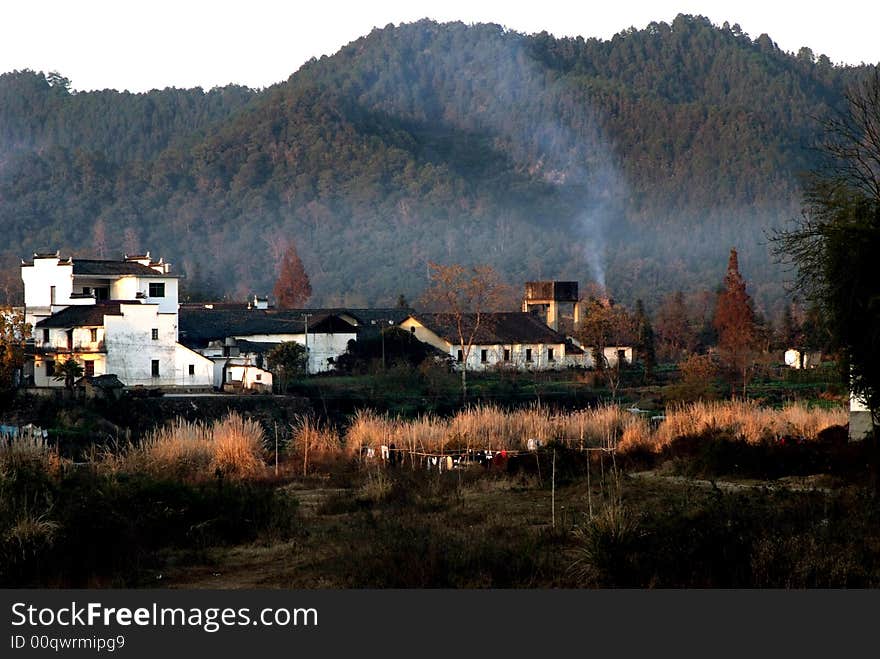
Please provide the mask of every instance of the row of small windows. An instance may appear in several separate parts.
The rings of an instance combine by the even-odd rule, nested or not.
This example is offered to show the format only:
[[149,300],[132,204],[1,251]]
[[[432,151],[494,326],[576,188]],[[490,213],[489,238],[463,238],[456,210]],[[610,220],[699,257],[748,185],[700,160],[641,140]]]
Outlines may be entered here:
[[[90,328],[90,342],[94,343],[98,342],[98,332],[97,328]],[[45,328],[42,331],[42,339],[44,343],[50,343],[50,330]],[[151,328],[151,340],[159,340],[159,332],[158,328]]]
[[[489,349],[481,349],[480,354],[480,363],[489,363]],[[525,362],[530,363],[533,361],[533,352],[531,348],[525,348]],[[511,351],[508,347],[503,350],[503,361],[507,362],[511,361]],[[555,360],[555,355],[554,348],[547,348],[547,360],[551,362]],[[457,360],[459,363],[463,362],[463,350],[459,349],[457,353]]]
[[[82,295],[94,295],[97,300],[107,300],[110,296],[110,287],[96,287],[82,286]],[[165,282],[150,282],[148,285],[148,295],[152,298],[161,298],[165,297]],[[50,286],[50,303],[55,305],[56,291],[56,286]]]

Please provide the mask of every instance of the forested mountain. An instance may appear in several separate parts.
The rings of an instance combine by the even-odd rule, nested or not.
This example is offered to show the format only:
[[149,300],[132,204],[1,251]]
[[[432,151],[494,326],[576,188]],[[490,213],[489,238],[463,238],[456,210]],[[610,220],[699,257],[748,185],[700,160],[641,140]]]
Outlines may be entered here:
[[780,51],[766,34],[754,40],[734,26],[716,27],[701,17],[679,16],[673,23],[626,31],[607,41],[520,35],[495,25],[438,24],[428,21],[376,30],[329,57],[310,61],[283,83],[258,92],[240,88],[153,91],[149,94],[71,93],[67,80],[28,72],[0,75],[0,227],[6,237],[5,266],[37,249],[57,248],[84,255],[153,249],[187,273],[187,287],[236,296],[271,290],[287,240],[293,240],[311,277],[314,304],[392,304],[400,292],[414,300],[426,284],[427,261],[490,263],[515,284],[538,277],[606,281],[617,299],[654,301],[669,290],[714,288],[720,283],[730,247],[738,247],[741,267],[761,308],[771,314],[784,295],[783,274],[769,257],[764,231],[797,215],[800,201],[799,174],[815,164],[813,146],[820,137],[817,121],[841,103],[845,86],[869,73],[868,67],[839,67],[803,48],[796,56]]

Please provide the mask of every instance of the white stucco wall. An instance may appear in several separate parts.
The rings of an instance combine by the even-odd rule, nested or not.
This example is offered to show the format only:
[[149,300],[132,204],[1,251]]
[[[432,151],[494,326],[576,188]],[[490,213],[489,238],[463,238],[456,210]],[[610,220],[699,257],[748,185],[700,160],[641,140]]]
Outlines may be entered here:
[[[308,373],[316,373],[330,371],[334,368],[327,360],[331,358],[335,359],[347,351],[348,342],[357,338],[357,333],[310,333],[308,337]],[[235,335],[236,340],[244,340],[267,343],[295,342],[306,347],[305,334],[294,334]]]
[[106,368],[106,356],[102,354],[59,354],[61,355],[41,357],[36,358],[34,364],[34,385],[38,387],[54,387],[59,388],[64,386],[63,380],[55,380],[54,377],[47,375],[47,361],[55,362],[57,374],[57,366],[59,362],[63,362],[71,357],[85,368],[85,364],[90,361],[94,363],[94,375],[102,375],[107,373]]
[[[214,387],[214,361],[176,342],[175,349],[175,364],[174,377],[176,386],[199,387]],[[194,372],[190,375],[190,366]]]
[[[613,368],[617,366],[618,360],[618,351],[624,351],[624,357],[627,364],[632,364],[634,355],[632,347],[624,346],[610,346],[603,349],[604,356],[609,367]],[[596,366],[593,354],[593,348],[588,346],[582,348],[585,353],[583,360],[583,365],[588,368],[593,368]]]
[[807,368],[815,368],[821,363],[822,353],[817,351],[807,352],[809,351],[800,351],[796,349],[787,349],[784,354],[784,363],[794,369]]
[[[125,385],[167,386],[177,384],[176,366],[177,314],[158,314],[158,305],[133,304],[121,305],[122,316],[105,316],[105,343],[108,372],[116,374]],[[152,377],[152,360],[159,360],[159,377]],[[152,339],[153,328],[158,329],[158,339]]]
[[[178,280],[174,278],[125,276],[114,279],[111,289],[111,298],[119,300],[131,300],[138,299],[138,294],[143,294],[142,300],[149,304],[158,304],[160,313],[175,313],[178,308]],[[164,297],[150,297],[149,292],[151,283],[156,284],[164,284]]]
[[[62,305],[69,304],[73,285],[72,265],[59,265],[59,258],[34,258],[33,265],[21,266],[21,275],[24,287],[26,314],[25,320],[33,326],[40,318],[49,316],[51,304]],[[52,297],[52,289],[53,285],[55,289],[54,301]]]
[[243,383],[243,387],[247,389],[252,389],[264,386],[271,390],[273,382],[273,378],[271,372],[252,365],[243,365],[231,364],[226,367],[227,377],[226,379],[227,383]]
[[[520,344],[500,345],[496,344],[484,345],[476,344],[472,346],[468,355],[467,365],[468,371],[479,371],[492,369],[498,367],[508,367],[520,370],[551,370],[564,368],[565,364],[564,355],[564,344]],[[461,365],[457,360],[458,356],[459,346],[450,346],[447,352],[453,358],[455,367],[460,369]],[[509,350],[509,360],[504,359],[504,350]],[[486,350],[486,362],[483,361],[483,350]],[[549,350],[553,350],[553,359],[549,358]],[[531,360],[527,359],[531,350]]]

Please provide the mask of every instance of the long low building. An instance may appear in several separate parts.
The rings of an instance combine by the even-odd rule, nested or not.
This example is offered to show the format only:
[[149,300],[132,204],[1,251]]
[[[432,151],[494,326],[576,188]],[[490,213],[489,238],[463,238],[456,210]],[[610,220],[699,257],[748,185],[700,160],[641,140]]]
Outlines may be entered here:
[[[401,322],[401,326],[412,333],[420,340],[431,345],[452,357],[454,363],[458,365],[466,364],[468,370],[477,371],[498,367],[508,367],[523,370],[547,370],[563,368],[571,363],[568,357],[572,354],[583,356],[582,352],[569,346],[569,355],[566,354],[566,337],[552,329],[532,313],[519,312],[476,313],[463,314],[460,318],[453,314],[435,313],[422,313],[410,315]],[[459,333],[459,320],[463,330]]]
[[220,388],[231,383],[244,388],[261,388],[272,383],[267,356],[273,348],[284,342],[295,342],[307,349],[307,373],[314,374],[333,370],[337,359],[348,350],[349,342],[378,331],[383,327],[395,325],[410,312],[406,309],[270,309],[263,300],[255,299],[251,304],[206,303],[181,305],[179,311],[180,339],[183,344],[212,360],[214,367],[214,386]]

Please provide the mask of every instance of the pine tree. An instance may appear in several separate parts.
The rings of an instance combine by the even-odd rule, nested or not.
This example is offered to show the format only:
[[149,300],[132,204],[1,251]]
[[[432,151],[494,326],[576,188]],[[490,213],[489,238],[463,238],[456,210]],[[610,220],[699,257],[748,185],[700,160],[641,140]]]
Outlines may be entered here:
[[638,299],[636,303],[635,321],[636,325],[636,348],[644,368],[645,380],[650,381],[653,377],[653,373],[656,362],[654,330],[646,313],[644,307],[642,300]]
[[279,274],[273,290],[277,308],[288,309],[302,307],[311,296],[312,291],[308,275],[298,254],[295,245],[291,241],[285,251],[281,262]]
[[741,376],[744,397],[748,380],[754,365],[757,349],[758,332],[752,301],[746,290],[746,283],[739,271],[737,251],[732,248],[724,283],[724,287],[718,296],[713,324],[718,333],[718,347],[721,358],[732,370]]

